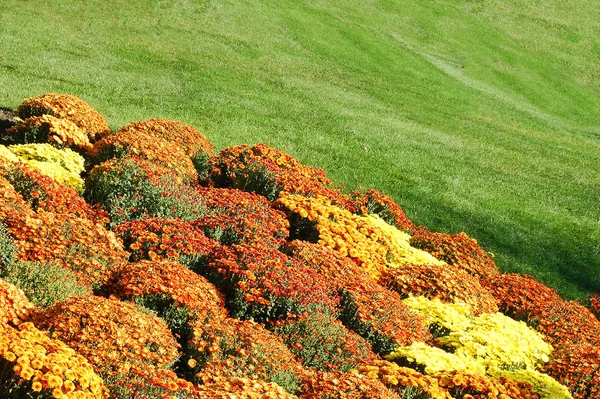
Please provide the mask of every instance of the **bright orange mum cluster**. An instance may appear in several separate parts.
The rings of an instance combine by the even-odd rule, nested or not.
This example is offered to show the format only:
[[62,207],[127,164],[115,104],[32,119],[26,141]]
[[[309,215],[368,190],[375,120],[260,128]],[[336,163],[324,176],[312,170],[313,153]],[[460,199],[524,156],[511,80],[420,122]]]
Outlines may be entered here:
[[90,361],[96,371],[104,377],[110,375],[126,374],[132,369],[149,367],[159,369],[171,366],[178,356],[178,344],[163,321],[151,314],[142,312],[133,304],[96,296],[95,295],[72,297],[37,314],[32,320],[39,328],[51,332],[51,337],[64,342]]
[[202,322],[213,322],[224,319],[227,315],[223,296],[215,287],[203,277],[195,273],[180,263],[168,260],[151,261],[143,260],[135,263],[129,263],[122,268],[112,283],[107,289],[109,293],[125,300],[147,295],[158,294],[167,295],[176,305],[185,307],[190,311],[190,316]]
[[86,133],[89,140],[92,143],[104,136],[108,134],[110,130],[103,116],[83,100],[73,95],[56,93],[47,93],[36,97],[25,99],[23,103],[18,107],[17,112],[20,118],[24,119],[35,116],[50,115],[72,122]]
[[65,147],[81,153],[87,153],[92,147],[86,132],[78,127],[75,123],[67,119],[58,118],[52,115],[44,114],[45,115],[31,117],[24,120],[6,131],[2,139],[8,142],[16,144],[35,143],[49,143],[56,147],[61,148]]
[[197,190],[209,212],[207,216],[199,219],[196,224],[202,228],[207,235],[218,240],[224,244],[260,244],[271,247],[276,248],[284,244],[289,235],[289,222],[283,212],[272,208],[271,204],[264,196],[235,189],[203,187],[198,187]]
[[133,262],[144,260],[154,260],[165,259],[178,261],[191,267],[214,250],[218,243],[207,237],[195,223],[182,221],[181,219],[173,219],[149,217],[145,219],[125,222],[116,226],[113,231],[123,240],[124,245],[130,252],[129,260]]
[[[79,354],[59,340],[50,338],[44,333],[35,328],[32,323],[22,323],[17,330],[0,323],[0,365],[10,367],[15,378],[14,386],[8,388],[19,390],[23,397],[42,392],[46,392],[58,399],[92,398],[103,399],[109,398],[108,391],[87,360]],[[2,375],[7,371],[0,369],[0,378],[5,381],[10,376]]]
[[276,382],[288,391],[295,391],[299,382],[306,372],[284,343],[281,338],[267,330],[260,324],[247,320],[239,320],[228,318],[220,322],[202,326],[203,331],[195,334],[191,345],[195,350],[195,355],[188,362],[189,366],[196,372],[196,379],[204,383],[218,382],[223,378],[250,377],[269,382]]
[[181,146],[170,142],[160,137],[147,133],[140,133],[130,130],[122,130],[105,137],[96,143],[90,153],[94,158],[96,163],[100,163],[115,158],[123,158],[134,155],[149,162],[168,169],[176,173],[185,181],[193,181],[197,180],[198,176],[197,172],[190,158]]
[[192,126],[182,122],[155,118],[142,121],[133,122],[121,128],[120,132],[128,131],[141,136],[151,135],[166,140],[172,144],[175,143],[182,147],[188,156],[192,156],[198,152],[203,152],[213,156],[214,149],[214,145],[203,135]]
[[421,226],[411,229],[411,234],[410,245],[428,252],[436,258],[450,264],[462,268],[472,275],[479,277],[488,277],[497,274],[498,270],[492,258],[491,254],[483,250],[479,245],[476,240],[470,237],[465,233],[453,234],[435,233],[424,227]]
[[314,306],[324,307],[334,313],[337,306],[337,298],[332,295],[333,289],[322,276],[300,262],[275,249],[264,246],[252,246],[245,244],[238,244],[216,250],[208,263],[200,272],[220,287],[228,297],[228,305],[233,317],[248,318],[264,321],[276,318],[285,317],[288,313],[299,314]]

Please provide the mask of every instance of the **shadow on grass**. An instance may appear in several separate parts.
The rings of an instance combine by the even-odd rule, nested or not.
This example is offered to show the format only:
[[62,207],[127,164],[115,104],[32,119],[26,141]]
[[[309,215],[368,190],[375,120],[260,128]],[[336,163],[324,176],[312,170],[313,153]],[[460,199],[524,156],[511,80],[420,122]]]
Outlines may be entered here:
[[486,251],[494,253],[496,264],[502,272],[511,272],[532,274],[539,280],[550,287],[555,289],[566,299],[572,300],[583,299],[591,292],[600,292],[600,243],[592,239],[593,231],[587,231],[583,228],[570,231],[551,226],[540,225],[536,220],[525,221],[521,220],[499,220],[489,216],[457,210],[447,205],[435,203],[437,217],[430,221],[424,221],[431,230],[449,233],[457,233],[464,230],[468,235],[476,239]]

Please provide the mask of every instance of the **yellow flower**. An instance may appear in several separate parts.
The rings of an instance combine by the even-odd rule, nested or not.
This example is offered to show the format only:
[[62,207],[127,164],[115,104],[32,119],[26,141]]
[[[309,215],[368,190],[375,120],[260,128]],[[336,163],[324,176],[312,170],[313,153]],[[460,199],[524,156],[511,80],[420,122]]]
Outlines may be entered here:
[[58,376],[54,375],[50,375],[48,378],[48,386],[51,388],[59,388],[62,386],[63,382],[62,378],[61,378]]
[[34,381],[32,384],[31,389],[35,392],[40,392],[42,390],[43,386],[40,381]]

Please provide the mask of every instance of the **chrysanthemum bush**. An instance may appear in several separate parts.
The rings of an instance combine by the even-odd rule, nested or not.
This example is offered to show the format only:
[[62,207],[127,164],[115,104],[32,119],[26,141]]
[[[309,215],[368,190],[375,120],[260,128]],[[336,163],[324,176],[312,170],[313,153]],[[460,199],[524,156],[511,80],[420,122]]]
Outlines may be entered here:
[[197,191],[207,209],[207,215],[197,220],[196,224],[210,237],[215,239],[226,245],[237,244],[261,244],[271,247],[276,248],[284,244],[289,236],[289,222],[284,213],[273,208],[266,198],[258,194],[246,192],[236,189],[204,187],[198,187]]
[[416,341],[425,341],[431,337],[421,317],[403,302],[397,293],[390,291],[373,281],[367,272],[350,259],[343,256],[337,251],[321,245],[298,240],[294,240],[284,247],[283,251],[300,260],[306,265],[327,279],[340,297],[340,319],[346,326],[366,339],[377,353],[388,353],[398,346],[406,346]]
[[191,159],[182,147],[175,143],[154,135],[148,132],[140,132],[125,129],[107,136],[96,143],[89,153],[92,156],[95,163],[100,163],[115,158],[124,158],[128,156],[136,155],[142,159],[175,172],[179,178],[185,181],[192,181],[197,179],[198,175]]
[[254,377],[263,381],[276,383],[291,393],[297,393],[300,383],[306,375],[306,371],[280,337],[269,331],[261,325],[253,321],[228,318],[218,323],[209,323],[194,331],[194,337],[190,345],[194,350],[193,355],[188,362],[191,371],[195,373],[191,380],[206,383],[210,383],[218,381],[224,378],[245,378]]
[[330,371],[334,370],[349,371],[365,361],[373,360],[375,356],[371,349],[371,345],[355,333],[345,328],[343,324],[327,311],[316,308],[303,314],[295,315],[282,319],[271,321],[269,328],[276,334],[280,336],[295,356],[300,360],[304,366],[323,371]]
[[39,328],[50,332],[50,336],[68,345],[87,359],[101,377],[129,375],[136,370],[154,370],[167,369],[173,365],[179,356],[178,344],[163,320],[141,309],[133,304],[92,295],[69,298],[37,314],[31,320]]
[[236,244],[229,247],[223,247],[215,251],[206,263],[197,270],[224,291],[227,297],[227,304],[233,317],[257,320],[265,322],[274,319],[285,317],[289,314],[300,314],[315,306],[322,306],[334,313],[337,306],[338,299],[333,288],[324,277],[295,259],[275,249],[264,246],[255,247],[245,244]]
[[[103,117],[87,103],[70,95],[52,93],[27,100],[17,110],[22,120],[14,128],[0,132],[0,171],[0,391],[1,397],[112,397],[121,399],[164,398],[264,398],[345,399],[600,398],[598,295],[592,295],[584,304],[568,302],[530,276],[499,273],[492,256],[467,234],[441,234],[413,224],[393,198],[371,188],[344,193],[322,171],[302,164],[288,154],[263,144],[230,147],[214,156],[212,144],[199,131],[185,123],[159,119],[134,122],[111,134]],[[56,167],[71,174],[70,181],[51,171]]]
[[15,328],[0,323],[0,395],[4,398],[55,398],[59,399],[68,398],[90,398],[107,399],[109,395],[108,391],[102,380],[94,370],[86,358],[59,340],[51,338],[45,333],[39,330],[31,323],[27,322]]
[[288,154],[264,144],[258,144],[252,147],[241,145],[227,148],[221,151],[214,160],[211,178],[217,186],[226,187],[232,187],[261,194],[270,200],[275,200],[283,192],[293,193],[305,196],[319,196],[327,198],[334,203],[347,209],[353,209],[354,205],[347,195],[342,194],[339,189],[333,188],[333,182],[328,178],[323,170],[304,165]]
[[120,132],[128,131],[138,135],[146,136],[148,135],[161,138],[169,142],[178,144],[191,159],[200,179],[207,178],[211,168],[210,160],[214,153],[214,146],[208,139],[193,127],[182,122],[154,118],[143,121],[133,122],[126,126],[120,129]]
[[206,326],[212,323],[219,323],[228,317],[223,295],[209,282],[180,263],[166,260],[142,261],[128,264],[116,275],[111,283],[106,289],[108,293],[124,300],[133,302],[156,312],[165,322],[181,346],[181,355],[176,365],[178,374],[184,374],[189,372],[186,366],[188,361],[196,350],[190,343],[195,339],[194,335],[202,334]]
[[93,142],[109,133],[110,130],[103,116],[85,101],[73,95],[58,93],[47,93],[39,96],[26,99],[23,102],[17,109],[17,113],[21,119],[37,116],[49,115],[72,122],[86,133],[90,142]]
[[31,117],[24,120],[18,123],[13,127],[7,130],[1,138],[5,142],[16,144],[39,143],[49,143],[54,146],[60,148],[66,147],[81,153],[87,153],[92,147],[86,132],[78,127],[75,123],[67,119],[62,119],[45,113],[44,115]]
[[128,221],[142,219],[147,217],[178,218],[188,221],[197,219],[206,214],[202,198],[194,187],[183,184],[178,175],[173,173],[169,169],[146,161],[137,156],[131,156],[121,159],[112,159],[95,166],[89,173],[84,194],[84,198],[91,204],[99,204],[108,214],[112,226]]
[[129,260],[133,262],[144,260],[156,260],[160,259],[175,260],[192,268],[202,261],[220,245],[206,236],[202,230],[194,222],[187,222],[180,219],[170,219],[149,217],[145,219],[125,222],[116,226],[113,231],[122,239],[125,247],[130,253]]

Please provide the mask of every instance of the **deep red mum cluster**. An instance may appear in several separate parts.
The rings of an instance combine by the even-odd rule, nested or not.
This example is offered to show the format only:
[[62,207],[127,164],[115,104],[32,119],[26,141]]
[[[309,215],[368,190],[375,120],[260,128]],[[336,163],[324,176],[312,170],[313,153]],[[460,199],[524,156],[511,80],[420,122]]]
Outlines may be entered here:
[[317,169],[304,165],[288,154],[264,144],[258,144],[252,147],[241,145],[227,148],[220,152],[218,157],[213,161],[214,167],[211,177],[217,185],[237,188],[247,191],[252,191],[265,196],[270,200],[275,200],[281,191],[308,196],[321,196],[329,199],[335,204],[344,208],[354,209],[354,205],[347,195],[342,194],[338,189],[332,187],[333,183],[326,175],[322,169]]
[[273,208],[268,200],[260,195],[235,189],[224,188],[198,187],[197,191],[202,197],[209,214],[197,221],[196,225],[202,228],[208,236],[212,237],[225,244],[248,244],[252,245],[259,244],[273,248],[277,248],[284,244],[289,235],[289,223],[284,213]]

